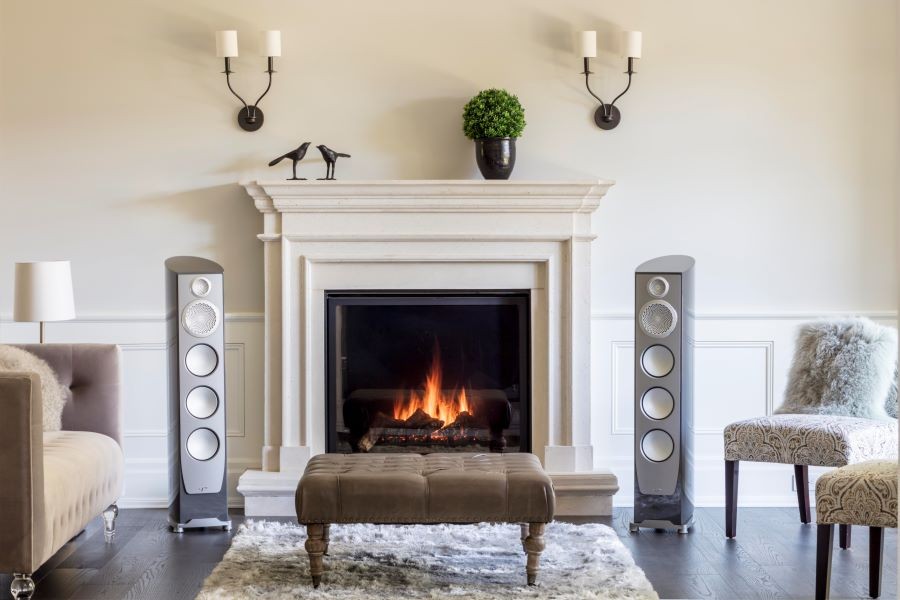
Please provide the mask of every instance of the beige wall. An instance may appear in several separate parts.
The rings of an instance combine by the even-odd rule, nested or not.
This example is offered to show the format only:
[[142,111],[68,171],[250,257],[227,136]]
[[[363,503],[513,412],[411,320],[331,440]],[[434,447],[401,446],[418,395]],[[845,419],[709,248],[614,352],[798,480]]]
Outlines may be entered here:
[[[156,314],[162,312],[162,259],[173,254],[199,254],[221,261],[229,275],[228,311],[261,311],[261,220],[235,181],[245,177],[284,177],[287,168],[266,169],[265,162],[305,139],[354,154],[338,166],[341,178],[476,178],[471,145],[460,133],[460,114],[465,100],[482,87],[503,86],[520,95],[529,123],[519,145],[518,179],[608,177],[618,181],[596,221],[595,311],[626,312],[631,302],[631,270],[641,261],[658,253],[685,252],[699,258],[699,311],[728,314],[833,311],[892,311],[897,307],[896,194],[898,103],[895,2],[888,0],[624,0],[284,1],[0,1],[0,318],[11,313],[12,264],[15,260],[72,258],[81,315]],[[632,91],[621,100],[624,121],[615,132],[601,132],[591,124],[592,103],[583,88],[571,35],[583,27],[597,29],[602,37],[623,28],[644,30],[645,48]],[[281,28],[285,51],[270,95],[263,101],[267,122],[259,133],[244,133],[235,124],[236,101],[228,94],[213,49],[213,30],[236,27],[241,33],[242,55],[235,63],[237,89],[252,96],[262,90],[264,61],[253,54],[257,29]],[[622,85],[623,62],[608,51],[596,62],[597,86],[607,97]],[[318,155],[302,164],[303,175],[319,177],[325,168]]]

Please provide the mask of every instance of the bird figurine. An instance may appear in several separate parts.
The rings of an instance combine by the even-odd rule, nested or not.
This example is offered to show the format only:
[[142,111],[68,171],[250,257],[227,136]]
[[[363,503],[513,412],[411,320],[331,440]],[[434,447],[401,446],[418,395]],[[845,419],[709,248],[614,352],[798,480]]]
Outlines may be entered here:
[[333,150],[324,145],[318,145],[317,147],[320,151],[327,165],[326,170],[326,178],[318,178],[321,180],[334,180],[334,170],[336,161],[338,157],[350,158],[350,155],[345,153],[340,153]]
[[292,168],[293,176],[287,180],[304,180],[307,178],[297,177],[296,171],[297,165],[305,156],[308,148],[311,142],[305,142],[297,148],[275,159],[268,163],[268,166],[274,166],[286,158],[292,160]]

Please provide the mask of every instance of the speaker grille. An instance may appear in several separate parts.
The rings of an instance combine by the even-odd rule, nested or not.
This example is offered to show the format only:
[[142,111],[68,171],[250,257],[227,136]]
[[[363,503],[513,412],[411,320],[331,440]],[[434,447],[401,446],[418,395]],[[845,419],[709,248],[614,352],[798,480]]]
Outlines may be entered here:
[[214,333],[219,326],[220,318],[218,308],[212,303],[206,300],[197,300],[188,304],[184,309],[182,315],[182,325],[186,331],[195,337],[206,337]]
[[677,313],[672,305],[663,300],[654,300],[644,304],[640,311],[639,318],[640,327],[647,335],[656,338],[663,338],[671,334],[675,329],[677,322]]

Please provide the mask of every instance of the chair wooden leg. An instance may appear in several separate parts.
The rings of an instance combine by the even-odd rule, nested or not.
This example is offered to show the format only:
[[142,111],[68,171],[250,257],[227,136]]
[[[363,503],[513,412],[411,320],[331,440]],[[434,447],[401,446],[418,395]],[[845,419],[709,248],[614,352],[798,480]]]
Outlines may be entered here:
[[324,537],[325,529],[325,525],[321,524],[307,524],[307,539],[305,543],[305,548],[308,554],[310,565],[310,574],[314,588],[318,588],[324,571],[323,556],[327,545]]
[[839,527],[839,547],[842,549],[849,549],[851,545],[851,533],[852,529],[850,525],[841,524]]
[[817,528],[817,550],[816,565],[815,588],[815,600],[826,600],[829,596],[831,565],[831,557],[833,542],[833,524],[819,524]]
[[726,538],[736,538],[736,533],[737,502],[738,492],[739,461],[731,461],[725,460],[725,467],[726,507]]
[[526,573],[528,586],[532,586],[536,584],[536,579],[539,568],[540,556],[545,547],[543,536],[545,528],[545,523],[531,523],[529,529],[529,534],[524,543],[527,554]]
[[800,515],[800,519],[803,524],[808,524],[811,520],[810,516],[811,512],[810,507],[808,476],[808,465],[794,465],[795,477]]
[[879,598],[881,589],[881,581],[883,550],[884,541],[883,528],[879,527],[869,527],[869,595],[873,598]]

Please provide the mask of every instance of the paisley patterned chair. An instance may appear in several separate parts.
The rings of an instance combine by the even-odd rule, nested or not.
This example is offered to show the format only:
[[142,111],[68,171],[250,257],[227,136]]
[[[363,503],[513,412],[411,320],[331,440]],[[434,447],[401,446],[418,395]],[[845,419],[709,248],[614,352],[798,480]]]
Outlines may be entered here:
[[883,547],[884,541],[883,528],[897,528],[898,494],[898,465],[896,460],[877,460],[859,463],[840,468],[823,475],[816,481],[817,533],[816,600],[823,600],[829,597],[830,574],[834,523],[842,526],[864,525],[869,527],[869,592],[872,599],[880,596]]
[[[780,414],[736,422],[727,426],[724,431],[726,483],[726,537],[733,538],[736,534],[738,475],[740,461],[792,464],[794,467],[801,523],[808,524],[811,519],[808,479],[808,466],[839,467],[874,459],[896,459],[898,448],[897,422],[845,416],[795,414]],[[840,546],[847,549],[850,544],[850,524],[840,523]]]
[[[847,318],[809,322],[800,326],[783,403],[775,415],[749,419],[730,424],[724,429],[724,446],[726,493],[726,538],[734,538],[736,534],[738,475],[740,461],[793,464],[801,523],[808,524],[811,519],[808,477],[808,466],[839,467],[875,459],[897,459],[898,444],[896,387],[892,387],[897,367],[897,331],[864,318]],[[840,546],[847,549],[850,544],[850,524],[840,522]]]

